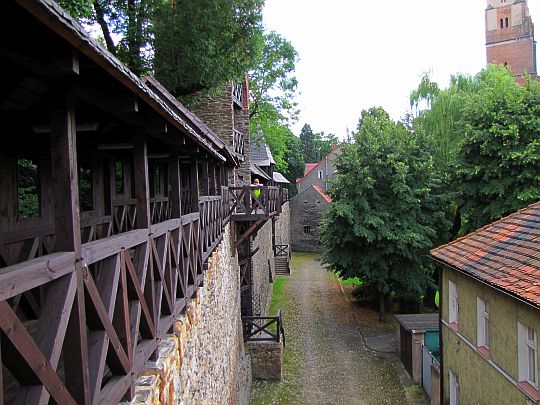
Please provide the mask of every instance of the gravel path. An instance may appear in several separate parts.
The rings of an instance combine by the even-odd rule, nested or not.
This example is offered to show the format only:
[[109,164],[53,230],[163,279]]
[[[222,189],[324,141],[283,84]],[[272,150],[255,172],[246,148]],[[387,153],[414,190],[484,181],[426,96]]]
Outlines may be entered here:
[[403,404],[407,402],[400,373],[400,366],[395,355],[375,352],[366,348],[354,320],[350,306],[346,300],[334,275],[324,270],[312,256],[301,255],[293,258],[292,274],[287,280],[283,290],[283,296],[280,306],[283,311],[287,347],[285,354],[284,377],[280,383],[262,382],[254,382],[252,397],[252,404]]

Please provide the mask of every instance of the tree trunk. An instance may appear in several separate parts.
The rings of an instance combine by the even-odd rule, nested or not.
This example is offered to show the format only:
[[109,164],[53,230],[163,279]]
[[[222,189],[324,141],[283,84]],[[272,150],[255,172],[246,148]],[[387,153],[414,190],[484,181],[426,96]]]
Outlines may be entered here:
[[457,206],[455,214],[452,228],[450,232],[450,240],[454,240],[457,236],[461,228],[461,210],[464,204],[465,203],[461,203]]
[[385,300],[386,297],[384,293],[380,292],[379,295],[379,322],[386,322]]
[[116,48],[113,40],[108,26],[105,19],[105,11],[102,5],[99,1],[94,1],[93,4],[94,10],[96,14],[96,19],[102,31],[106,46],[108,51],[115,55],[116,55]]

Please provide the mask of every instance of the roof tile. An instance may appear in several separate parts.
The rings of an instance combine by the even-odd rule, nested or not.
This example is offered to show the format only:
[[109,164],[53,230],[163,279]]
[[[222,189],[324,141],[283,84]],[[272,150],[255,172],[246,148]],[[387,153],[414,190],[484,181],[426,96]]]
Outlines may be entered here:
[[533,304],[540,308],[540,201],[509,216],[484,227],[470,234],[432,250],[430,255],[435,259],[459,271],[470,274]]

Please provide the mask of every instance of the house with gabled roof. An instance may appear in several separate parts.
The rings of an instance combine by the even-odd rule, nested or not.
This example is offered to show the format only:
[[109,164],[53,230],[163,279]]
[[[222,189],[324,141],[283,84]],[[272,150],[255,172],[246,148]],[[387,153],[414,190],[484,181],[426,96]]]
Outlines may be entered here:
[[431,251],[431,257],[440,268],[440,320],[442,361],[441,365],[442,387],[441,403],[460,404],[536,404],[540,402],[538,352],[538,335],[540,331],[540,201],[509,216],[484,227],[470,234]]
[[306,163],[304,173],[304,177],[296,180],[298,190],[298,194],[290,199],[291,221],[291,245],[294,250],[312,252],[317,252],[320,250],[319,245],[319,233],[318,228],[321,221],[323,213],[329,206],[332,200],[327,191],[334,176],[337,171],[334,161],[340,152],[339,147],[334,145],[332,151],[327,155],[318,163]]
[[339,146],[333,144],[332,151],[325,156],[321,161],[313,163],[306,163],[303,177],[296,180],[297,188],[299,193],[308,188],[314,184],[320,185],[325,192],[330,188],[330,182],[334,177],[337,170],[334,162],[335,158],[341,153]]

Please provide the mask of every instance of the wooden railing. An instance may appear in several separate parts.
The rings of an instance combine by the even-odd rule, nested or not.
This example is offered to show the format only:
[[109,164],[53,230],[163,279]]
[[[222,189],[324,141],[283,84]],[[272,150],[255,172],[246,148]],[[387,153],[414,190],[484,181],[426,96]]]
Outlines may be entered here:
[[[236,221],[259,219],[281,213],[281,201],[278,187],[252,186],[243,186],[241,187],[229,187],[228,192],[228,202],[229,208],[228,212],[232,219]],[[256,196],[254,190],[259,190],[260,194]]]
[[244,155],[244,134],[234,129],[233,132],[233,148],[234,152],[240,155]]
[[278,257],[289,257],[289,245],[275,245],[275,256]]
[[285,344],[285,338],[283,325],[282,323],[281,310],[279,310],[276,316],[242,316],[244,339],[245,342],[269,341],[280,342],[282,338],[284,346]]
[[280,188],[280,192],[281,202],[282,204],[289,200],[289,190],[286,188]]
[[212,252],[222,239],[224,222],[223,217],[224,211],[222,201],[222,196],[207,196],[199,198],[200,227],[201,231],[200,247],[202,254],[203,263],[205,263]]
[[232,95],[234,103],[236,103],[239,108],[243,108],[243,89],[242,84],[234,84],[232,88]]
[[[71,252],[54,252],[54,235],[50,226],[38,235],[12,235],[16,238],[25,238],[16,252],[2,247],[0,254],[7,267],[0,270],[0,328],[6,339],[2,341],[2,361],[4,365],[4,404],[13,400],[29,403],[47,403],[50,399],[56,403],[69,404],[84,402],[82,384],[86,387],[93,404],[120,402],[132,385],[134,380],[155,351],[160,339],[171,330],[174,321],[185,309],[188,299],[192,298],[203,281],[204,263],[222,239],[225,216],[231,214],[227,202],[228,188],[222,188],[224,196],[200,197],[199,212],[153,224],[149,229],[134,229],[115,235],[106,236],[83,244],[80,259]],[[109,217],[111,230],[134,228],[135,211],[130,210],[132,201],[116,206],[113,215]],[[152,201],[152,220],[169,215],[162,205],[168,201]],[[4,234],[4,244],[11,240]]]
[[151,223],[154,224],[165,221],[171,219],[172,208],[169,202],[169,197],[159,196],[161,197],[150,198],[150,207]]
[[113,234],[118,234],[123,232],[127,232],[135,229],[136,219],[137,214],[136,201],[134,198],[127,198],[129,199],[113,200]]

